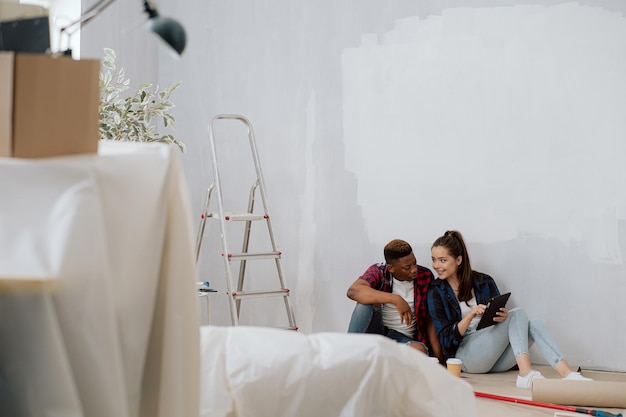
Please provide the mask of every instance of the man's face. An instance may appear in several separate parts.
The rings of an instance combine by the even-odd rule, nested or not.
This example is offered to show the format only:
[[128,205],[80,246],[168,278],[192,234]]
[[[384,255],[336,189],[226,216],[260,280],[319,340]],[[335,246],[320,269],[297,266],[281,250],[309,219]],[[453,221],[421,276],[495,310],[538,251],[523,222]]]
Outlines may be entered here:
[[396,279],[404,281],[411,281],[415,279],[417,275],[417,266],[416,259],[413,253],[406,256],[393,261],[388,264],[388,269],[393,275]]

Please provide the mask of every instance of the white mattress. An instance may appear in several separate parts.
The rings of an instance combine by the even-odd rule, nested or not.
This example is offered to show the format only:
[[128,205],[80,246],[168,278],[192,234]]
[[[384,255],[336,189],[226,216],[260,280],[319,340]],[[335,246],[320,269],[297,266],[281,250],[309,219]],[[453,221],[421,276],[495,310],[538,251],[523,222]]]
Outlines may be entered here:
[[477,415],[474,394],[470,385],[448,373],[443,367],[428,360],[426,356],[409,347],[380,336],[336,333],[320,333],[308,335],[292,331],[255,327],[228,327],[202,326],[201,331],[201,417],[265,417],[332,417],[445,416],[456,417]]

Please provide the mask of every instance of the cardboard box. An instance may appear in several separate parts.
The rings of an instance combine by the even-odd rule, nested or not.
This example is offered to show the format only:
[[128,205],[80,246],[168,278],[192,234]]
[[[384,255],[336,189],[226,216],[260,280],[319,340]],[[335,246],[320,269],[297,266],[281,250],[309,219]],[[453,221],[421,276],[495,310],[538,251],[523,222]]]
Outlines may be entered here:
[[0,156],[10,156],[24,158],[34,158],[89,153],[97,153],[99,134],[99,84],[100,60],[74,60],[70,57],[53,57],[41,54],[26,54],[7,52],[0,52]]

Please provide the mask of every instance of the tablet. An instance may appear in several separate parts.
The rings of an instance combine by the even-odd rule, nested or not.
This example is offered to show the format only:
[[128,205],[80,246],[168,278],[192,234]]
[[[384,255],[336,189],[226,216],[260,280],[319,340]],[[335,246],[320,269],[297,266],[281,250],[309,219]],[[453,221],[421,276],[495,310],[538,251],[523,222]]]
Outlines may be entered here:
[[488,303],[486,310],[477,326],[477,330],[497,324],[493,319],[501,308],[505,306],[511,294],[511,292],[491,298]]

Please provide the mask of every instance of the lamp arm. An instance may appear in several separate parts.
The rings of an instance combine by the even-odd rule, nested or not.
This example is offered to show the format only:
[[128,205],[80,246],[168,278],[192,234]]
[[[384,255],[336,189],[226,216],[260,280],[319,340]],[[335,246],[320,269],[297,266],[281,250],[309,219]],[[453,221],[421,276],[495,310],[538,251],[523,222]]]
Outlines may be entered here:
[[144,7],[144,11],[148,14],[149,18],[152,18],[159,15],[156,9],[151,3],[149,0],[143,0]]
[[[150,23],[150,30],[156,34],[180,55],[184,49],[186,42],[186,37],[183,26],[173,19],[160,17],[156,9],[150,0],[143,0],[144,11],[148,14]],[[85,24],[96,17],[116,0],[99,0],[92,6],[87,9],[80,17],[80,18],[61,28],[59,35],[59,47],[55,55],[71,55],[71,49],[69,49],[69,37],[77,30],[81,28],[81,24]],[[68,39],[68,49],[62,52],[61,50],[63,35],[66,35]]]
[[88,9],[81,15],[79,19],[61,28],[59,36],[59,47],[60,47],[63,34],[70,36],[80,27],[80,24],[85,24],[97,16],[109,6],[117,0],[100,0]]

